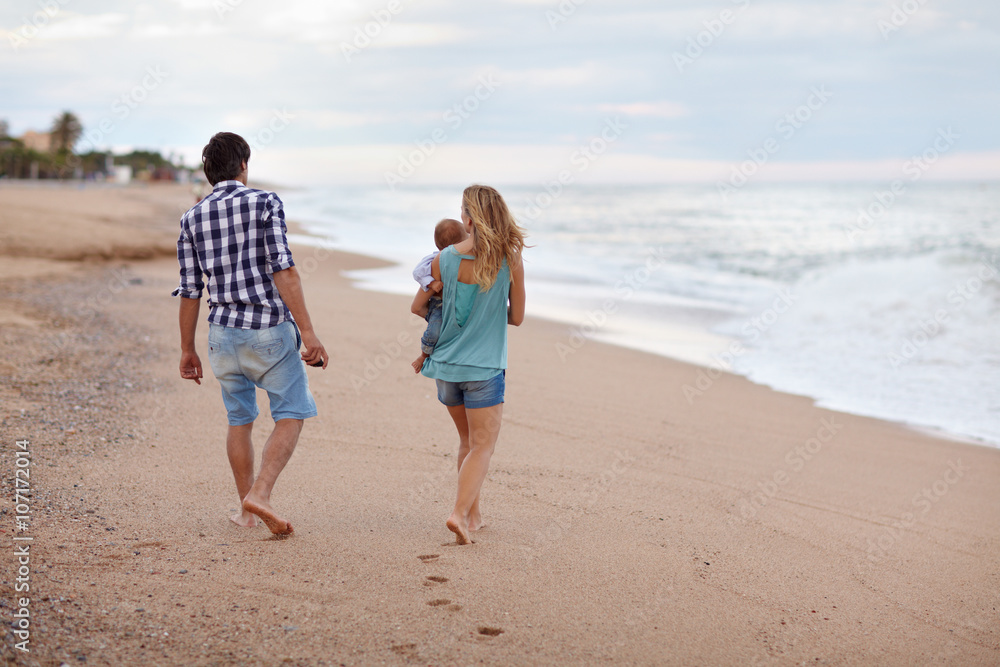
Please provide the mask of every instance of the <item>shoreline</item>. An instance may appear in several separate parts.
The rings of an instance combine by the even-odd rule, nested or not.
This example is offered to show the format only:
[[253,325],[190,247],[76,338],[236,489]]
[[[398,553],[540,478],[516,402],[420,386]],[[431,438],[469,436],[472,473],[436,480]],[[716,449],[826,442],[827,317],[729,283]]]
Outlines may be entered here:
[[[655,350],[640,340],[631,341],[627,334],[605,332],[589,338],[581,333],[589,323],[580,317],[573,320],[569,317],[547,316],[529,311],[528,317],[568,327],[568,336],[577,334],[588,342],[596,342],[671,360],[691,366],[694,370],[691,380],[693,384],[702,371],[714,373],[719,372],[735,377],[740,377],[758,386],[779,393],[809,399],[816,407],[854,416],[874,419],[902,426],[916,433],[946,440],[994,449],[1000,449],[1000,442],[993,442],[984,438],[951,431],[941,427],[888,418],[871,412],[846,410],[838,407],[827,407],[821,404],[829,399],[788,391],[763,383],[756,382],[748,376],[723,367],[721,363],[704,363],[665,351]],[[320,248],[368,257],[381,265],[358,270],[362,272],[377,271],[387,268],[405,268],[402,263],[393,259],[371,255],[352,250],[343,250],[321,244],[328,238],[310,229],[317,223],[307,223],[289,220],[288,224],[289,234],[297,235],[300,239],[290,244],[308,248]],[[391,290],[365,277],[349,277],[359,289],[398,296],[402,293]],[[716,338],[739,342],[712,332],[699,332],[703,339]],[[316,244],[301,243],[302,236],[318,240]],[[715,357],[722,356],[716,352]]]
[[[294,247],[311,315],[332,358],[330,369],[308,373],[321,416],[307,422],[298,448],[275,490],[274,501],[297,527],[293,539],[273,540],[265,529],[237,529],[227,519],[238,504],[225,455],[225,416],[210,368],[201,387],[177,379],[176,262],[166,257],[140,261],[72,262],[71,273],[39,280],[6,277],[5,311],[23,318],[5,327],[2,440],[29,437],[35,444],[34,604],[35,658],[50,662],[204,664],[346,663],[723,664],[995,663],[1000,657],[1000,630],[995,622],[1000,597],[1000,451],[914,434],[902,425],[815,408],[809,401],[725,374],[691,407],[677,391],[693,366],[591,340],[565,361],[552,352],[567,327],[535,318],[510,332],[507,404],[500,441],[483,494],[488,527],[471,547],[453,547],[444,522],[454,494],[455,431],[428,382],[408,368],[423,326],[404,297],[358,290],[345,274],[378,263],[364,256]],[[254,438],[259,447],[270,430],[264,400]],[[204,363],[207,334],[202,310],[197,344]],[[12,461],[5,448],[2,469],[6,481]]]

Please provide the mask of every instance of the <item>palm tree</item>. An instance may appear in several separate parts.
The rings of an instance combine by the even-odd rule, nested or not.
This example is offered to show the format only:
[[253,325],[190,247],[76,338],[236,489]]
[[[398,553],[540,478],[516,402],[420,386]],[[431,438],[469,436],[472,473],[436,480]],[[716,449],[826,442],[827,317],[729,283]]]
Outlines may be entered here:
[[75,145],[82,134],[83,130],[82,126],[78,118],[71,112],[65,111],[55,118],[51,131],[51,148],[54,153],[71,153]]

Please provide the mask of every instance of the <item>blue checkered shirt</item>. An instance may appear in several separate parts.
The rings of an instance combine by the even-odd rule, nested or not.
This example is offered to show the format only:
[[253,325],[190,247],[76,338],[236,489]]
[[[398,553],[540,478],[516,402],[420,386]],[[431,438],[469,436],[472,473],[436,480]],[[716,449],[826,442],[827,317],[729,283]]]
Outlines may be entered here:
[[177,245],[177,255],[180,266],[180,285],[171,295],[200,300],[206,285],[208,289],[209,322],[219,325],[245,329],[269,328],[292,318],[273,281],[272,273],[294,266],[287,240],[282,202],[275,193],[248,188],[237,180],[216,183],[213,192],[185,213],[181,220],[181,230]]

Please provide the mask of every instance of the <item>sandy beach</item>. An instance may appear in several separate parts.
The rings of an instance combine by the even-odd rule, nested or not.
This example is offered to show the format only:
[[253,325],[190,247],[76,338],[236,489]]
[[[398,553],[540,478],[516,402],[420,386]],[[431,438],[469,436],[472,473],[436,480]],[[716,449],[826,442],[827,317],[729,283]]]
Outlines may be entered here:
[[[21,652],[10,622],[18,606],[16,541],[2,545],[6,664],[311,665],[427,664],[846,665],[1000,665],[1000,450],[932,437],[900,425],[818,409],[806,398],[778,393],[731,374],[705,378],[690,401],[683,391],[704,373],[689,364],[592,342],[569,347],[569,327],[534,318],[511,330],[505,420],[482,499],[486,526],[471,546],[455,547],[444,523],[454,499],[457,437],[431,382],[411,370],[424,322],[409,313],[409,298],[355,289],[343,272],[380,265],[380,260],[308,247],[293,248],[317,331],[332,358],[328,370],[308,370],[320,416],[306,423],[297,451],[277,484],[272,501],[296,527],[294,537],[275,540],[265,528],[238,529],[228,519],[239,505],[225,453],[226,420],[218,385],[207,366],[205,308],[197,337],[206,375],[202,387],[180,380],[174,247],[178,217],[193,201],[188,186],[46,187],[0,183],[0,418],[4,529],[9,536],[30,535],[30,653]],[[30,528],[18,532],[14,522],[16,442],[26,440],[31,462]],[[257,455],[271,427],[264,396],[255,433]]]

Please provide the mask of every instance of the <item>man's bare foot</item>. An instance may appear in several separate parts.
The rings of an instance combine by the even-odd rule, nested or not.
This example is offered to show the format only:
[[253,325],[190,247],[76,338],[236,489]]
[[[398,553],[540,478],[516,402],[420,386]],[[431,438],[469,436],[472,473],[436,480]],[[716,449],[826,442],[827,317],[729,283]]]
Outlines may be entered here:
[[421,353],[421,355],[411,364],[414,369],[415,373],[419,374],[421,370],[425,360],[427,359],[428,355]]
[[241,527],[256,527],[258,524],[257,517],[246,510],[242,510],[239,514],[234,513],[230,518],[230,521]]
[[461,519],[456,518],[454,514],[446,522],[448,529],[456,534],[456,543],[460,545],[466,545],[471,543],[472,541],[469,536],[467,530],[462,524]]
[[292,525],[287,521],[276,514],[267,502],[252,500],[248,497],[241,503],[244,511],[249,512],[259,517],[274,535],[287,535],[293,532]]

